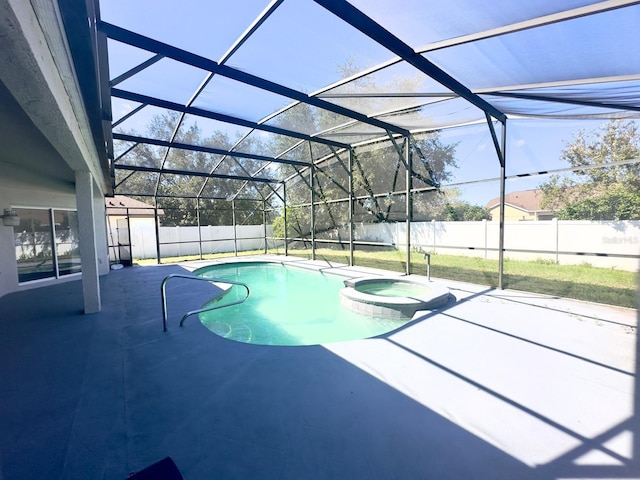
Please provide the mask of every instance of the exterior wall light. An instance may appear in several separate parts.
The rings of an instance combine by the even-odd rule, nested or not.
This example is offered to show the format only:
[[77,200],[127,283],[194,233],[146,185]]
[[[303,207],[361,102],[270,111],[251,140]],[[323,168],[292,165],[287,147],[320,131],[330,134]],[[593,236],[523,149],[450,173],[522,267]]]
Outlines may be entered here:
[[20,218],[16,212],[10,208],[4,208],[4,214],[0,216],[2,218],[2,222],[4,226],[19,226],[20,222]]

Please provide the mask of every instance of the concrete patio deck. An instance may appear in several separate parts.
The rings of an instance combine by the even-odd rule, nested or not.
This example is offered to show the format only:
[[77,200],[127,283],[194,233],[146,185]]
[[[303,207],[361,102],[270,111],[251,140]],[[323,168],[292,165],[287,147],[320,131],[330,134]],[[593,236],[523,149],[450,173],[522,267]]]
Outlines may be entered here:
[[0,480],[57,479],[120,479],[170,455],[187,479],[480,479],[640,478],[640,418],[638,414],[637,311],[446,281],[457,301],[435,311],[419,313],[407,327],[377,338],[310,347],[274,347],[243,344],[217,337],[193,317],[181,328],[176,324],[182,313],[201,306],[209,287],[177,282],[169,288],[169,330],[162,333],[160,283],[165,276],[190,270],[189,264],[124,268],[101,278],[103,311],[83,316],[80,280],[0,297]]

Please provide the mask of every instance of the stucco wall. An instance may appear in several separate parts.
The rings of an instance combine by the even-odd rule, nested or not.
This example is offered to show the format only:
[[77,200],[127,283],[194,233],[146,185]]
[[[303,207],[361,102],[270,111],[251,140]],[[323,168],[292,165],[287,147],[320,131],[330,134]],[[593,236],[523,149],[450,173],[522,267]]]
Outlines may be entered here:
[[[0,212],[7,208],[47,208],[76,209],[75,184],[54,181],[46,177],[41,177],[32,172],[26,172],[16,167],[7,166],[0,177]],[[0,221],[0,296],[13,291],[37,287],[60,281],[78,280],[78,275],[65,276],[60,279],[47,279],[20,285],[18,284],[17,265],[15,255],[15,244],[14,227],[6,227]],[[102,198],[96,198],[94,204],[96,219],[96,236],[98,255],[98,262],[100,274],[106,274],[109,270],[109,264],[107,254],[106,229],[104,218],[104,202]]]
[[[536,220],[536,215],[514,207],[510,205],[505,205],[505,221],[521,221],[525,220],[530,221]],[[490,210],[492,221],[499,221],[500,209],[497,207]]]

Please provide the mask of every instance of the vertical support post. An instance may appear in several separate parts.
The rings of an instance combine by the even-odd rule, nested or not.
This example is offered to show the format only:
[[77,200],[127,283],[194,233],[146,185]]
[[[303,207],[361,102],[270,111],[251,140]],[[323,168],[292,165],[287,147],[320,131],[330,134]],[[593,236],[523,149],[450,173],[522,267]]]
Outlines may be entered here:
[[500,198],[499,221],[499,235],[498,258],[499,262],[498,283],[498,288],[503,290],[504,258],[504,235],[505,201],[506,165],[506,155],[507,125],[506,120],[502,120],[502,132],[501,141],[499,142],[495,131],[492,118],[486,110],[485,112],[488,128],[489,128],[500,164]]
[[51,231],[50,229],[51,239],[51,249],[52,259],[54,270],[55,278],[60,278],[58,256],[56,240],[56,228],[55,224],[54,209],[48,209],[49,217],[49,225],[51,225]]
[[262,200],[263,205],[262,212],[263,222],[264,244],[264,254],[268,253],[267,227],[266,216],[266,200]]
[[310,185],[311,193],[310,191],[311,209],[310,213],[311,227],[311,240],[312,252],[311,259],[316,261],[316,252],[315,229],[315,190],[314,185],[315,169],[313,161],[313,156],[311,164],[309,171],[310,171]]
[[349,221],[349,265],[352,266],[354,265],[354,196],[353,169],[353,149],[349,149],[348,170],[349,168],[349,207],[348,211]]
[[499,232],[499,267],[498,288],[502,290],[504,287],[503,277],[504,279],[504,255],[505,203],[506,164],[506,133],[507,125],[505,120],[502,125],[501,151],[500,186],[500,191]]
[[559,266],[559,226],[558,219],[553,217],[552,221],[552,225],[554,225],[555,235],[555,264]]
[[411,231],[412,209],[412,157],[410,151],[410,141],[409,137],[405,137],[405,146],[404,151],[406,170],[406,199],[405,204],[406,226],[406,273],[408,276],[411,272]]
[[157,264],[161,264],[161,251],[160,247],[159,224],[159,220],[158,211],[157,198],[158,197],[154,196],[154,208],[155,230],[155,236],[157,255]]
[[484,239],[484,259],[486,260],[488,257],[488,224],[487,219],[483,219],[482,221],[483,225]]
[[129,208],[127,207],[125,211],[126,215],[126,219],[127,231],[129,247],[129,254],[131,265],[133,265],[133,259],[134,261],[133,252],[133,238],[131,228],[130,216],[129,212]]
[[284,246],[285,256],[289,255],[288,254],[288,234],[287,215],[287,211],[286,188],[286,183],[283,183],[283,195],[284,213],[283,218],[284,216]]
[[96,239],[93,182],[92,174],[87,171],[77,171],[75,175],[75,188],[79,229],[79,240],[82,274],[82,283],[85,315],[101,311],[101,303],[99,279],[97,245]]
[[203,259],[202,244],[201,222],[200,211],[200,199],[198,196],[196,199],[196,214],[198,233],[199,258],[201,260]]
[[232,219],[234,238],[234,256],[238,256],[237,240],[236,219],[235,204],[235,200],[231,200],[232,208]]
[[434,219],[432,219],[432,223],[433,229],[432,228],[433,238],[433,242],[432,249],[433,247],[432,253],[436,254],[437,240],[437,229],[436,220]]

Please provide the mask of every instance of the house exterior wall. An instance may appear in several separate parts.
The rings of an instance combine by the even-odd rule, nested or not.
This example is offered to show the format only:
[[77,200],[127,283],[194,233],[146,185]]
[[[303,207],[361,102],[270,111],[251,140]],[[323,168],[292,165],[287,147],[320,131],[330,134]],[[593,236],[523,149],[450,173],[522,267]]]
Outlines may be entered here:
[[[57,182],[45,177],[38,176],[36,172],[24,172],[18,168],[6,167],[0,179],[0,212],[5,208],[51,208],[76,210],[75,185]],[[18,283],[17,263],[15,249],[15,227],[4,226],[0,220],[0,296],[15,291],[43,286],[57,282],[75,280],[79,279],[78,275],[70,275],[59,278],[46,279],[22,284]],[[100,274],[108,273],[109,265],[107,255],[106,230],[104,219],[104,206],[102,198],[95,198],[94,203],[98,257],[98,265]]]
[[[528,221],[537,220],[535,212],[528,212],[510,205],[505,205],[505,221]],[[490,212],[492,221],[499,221],[500,210],[499,206],[491,209],[488,211]]]
[[[103,197],[109,185],[106,167],[106,156],[98,154],[104,147],[104,141],[96,141],[88,112],[93,112],[91,119],[97,120],[94,109],[88,109],[78,80],[76,67],[71,52],[57,2],[27,2],[20,0],[2,0],[0,4],[0,31],[4,46],[0,51],[0,93],[3,108],[0,117],[0,126],[3,133],[3,147],[0,153],[0,210],[11,207],[79,210],[76,196],[77,174],[82,173],[89,191],[88,200],[82,203],[84,216],[91,219],[83,224],[84,238],[94,243],[90,258],[84,255],[83,264],[91,264],[92,275],[98,291],[97,275],[109,272]],[[80,278],[75,274],[18,284],[14,227],[4,226],[0,221],[0,295],[18,290],[43,286],[53,282],[67,281]],[[86,22],[90,17],[83,2],[79,2],[77,12],[78,23],[69,28],[90,28]],[[83,63],[82,67],[89,71],[94,67]]]

